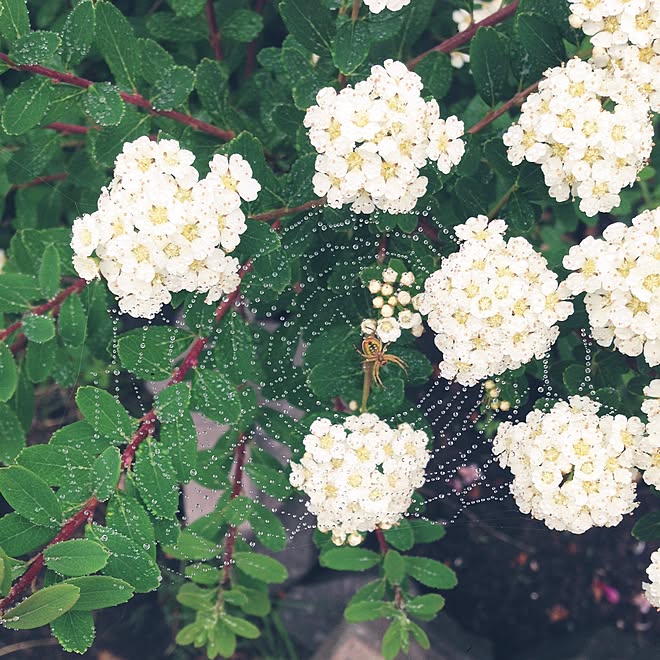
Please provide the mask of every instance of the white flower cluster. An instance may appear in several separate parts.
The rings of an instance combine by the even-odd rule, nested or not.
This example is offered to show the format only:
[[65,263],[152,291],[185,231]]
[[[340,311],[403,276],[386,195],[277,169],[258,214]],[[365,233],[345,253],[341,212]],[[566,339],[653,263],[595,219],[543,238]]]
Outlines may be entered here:
[[646,435],[642,440],[636,466],[644,470],[643,477],[644,482],[660,490],[660,379],[654,379],[644,390],[645,400],[642,405],[642,411],[646,413],[648,421],[646,427]]
[[610,224],[603,232],[602,238],[587,237],[578,245],[572,247],[563,261],[564,268],[578,272],[570,274],[563,285],[574,295],[585,292],[585,302],[593,337],[600,346],[609,346],[613,342],[617,349],[626,355],[637,356],[643,353],[649,366],[660,364],[660,209],[646,211],[634,218],[630,227],[620,223]]
[[574,58],[561,67],[548,69],[539,85],[539,91],[529,96],[523,105],[519,119],[502,137],[508,148],[508,158],[516,166],[524,160],[541,165],[550,196],[564,202],[571,196],[580,197],[580,209],[589,216],[609,211],[619,205],[621,189],[634,183],[637,175],[650,155],[653,143],[653,127],[646,98],[633,83],[609,69],[598,69],[591,63]]
[[651,554],[651,562],[646,572],[650,580],[650,583],[642,583],[644,594],[650,604],[654,607],[660,610],[660,550],[657,550]]
[[507,422],[500,425],[493,444],[493,451],[502,467],[510,467],[514,478],[510,489],[520,510],[542,520],[551,529],[582,533],[594,526],[616,526],[635,506],[636,448],[644,432],[644,424],[636,417],[628,418],[622,415],[598,417],[600,405],[587,397],[575,396],[559,402],[548,412],[534,410],[527,415],[525,422],[514,424]]
[[239,155],[215,155],[210,163],[210,173],[201,181],[193,165],[194,153],[180,147],[176,140],[153,141],[144,136],[125,144],[115,163],[114,178],[108,187],[103,189],[98,201],[98,211],[75,219],[71,244],[74,251],[74,266],[81,277],[90,280],[100,275],[106,279],[111,292],[118,297],[120,310],[135,317],[152,318],[171,298],[171,293],[184,290],[208,293],[206,302],[210,304],[236,289],[239,283],[239,261],[226,255],[239,244],[241,234],[246,230],[245,216],[240,208],[241,200],[254,201],[260,188],[247,161]]
[[395,269],[387,267],[382,271],[382,281],[373,279],[369,283],[368,288],[373,297],[372,305],[380,314],[380,319],[365,319],[361,325],[362,333],[366,336],[374,335],[384,343],[390,343],[396,341],[401,335],[403,330],[410,330],[414,337],[422,336],[424,329],[421,314],[411,309],[417,310],[421,298],[409,289],[414,286],[415,280],[414,272],[405,272],[400,275]]
[[348,86],[339,92],[329,87],[320,90],[316,98],[317,104],[307,110],[303,124],[309,129],[309,138],[318,153],[313,184],[316,195],[327,196],[329,206],[337,208],[350,203],[355,213],[372,213],[376,208],[392,213],[411,212],[419,198],[425,194],[428,181],[419,171],[429,159],[436,162],[439,170],[445,174],[462,159],[465,148],[463,140],[464,126],[454,115],[445,120],[440,118],[439,107],[435,99],[425,103],[420,93],[423,87],[421,78],[402,63],[389,59],[382,65],[373,66],[369,77],[352,87]]
[[436,332],[435,343],[444,356],[439,368],[442,376],[465,385],[473,385],[484,378],[500,374],[505,370],[518,368],[535,357],[542,358],[558,337],[557,321],[565,320],[573,311],[572,305],[558,286],[557,275],[548,269],[546,259],[523,237],[514,237],[505,242],[503,235],[507,227],[503,220],[488,221],[487,216],[480,216],[456,227],[455,231],[461,243],[459,251],[442,260],[441,268],[427,279],[420,306],[421,313],[428,316],[428,324]]
[[364,3],[372,13],[377,14],[381,12],[385,9],[392,11],[398,11],[409,4],[410,4],[411,0],[364,0]]
[[357,545],[363,540],[362,533],[378,528],[387,529],[399,521],[410,506],[414,490],[422,486],[425,479],[425,468],[430,456],[426,448],[430,438],[422,431],[416,431],[408,424],[401,424],[395,430],[374,414],[364,413],[357,416],[348,416],[342,424],[334,424],[327,418],[316,419],[304,440],[305,452],[299,464],[292,462],[290,479],[292,486],[303,490],[310,498],[307,506],[311,513],[317,516],[319,529],[323,532],[331,531],[333,543],[340,545],[347,541],[351,545]]
[[[474,3],[474,8],[472,13],[464,9],[453,10],[452,17],[457,26],[458,32],[462,32],[466,30],[473,24],[481,21],[490,16],[500,9],[502,4],[502,0],[481,0],[483,1]],[[451,63],[455,68],[461,68],[470,61],[469,54],[458,51],[454,51],[450,53]]]

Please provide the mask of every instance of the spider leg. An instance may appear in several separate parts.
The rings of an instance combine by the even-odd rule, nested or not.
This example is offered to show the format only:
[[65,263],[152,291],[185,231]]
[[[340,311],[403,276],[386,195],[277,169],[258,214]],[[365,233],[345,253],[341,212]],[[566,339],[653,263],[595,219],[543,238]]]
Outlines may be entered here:
[[379,373],[381,364],[377,361],[374,361],[372,369],[372,375],[375,383],[379,385],[380,387],[384,388],[381,378]]
[[391,362],[396,365],[402,369],[407,373],[407,364],[400,358],[396,356],[392,355],[388,355],[383,357],[386,362]]

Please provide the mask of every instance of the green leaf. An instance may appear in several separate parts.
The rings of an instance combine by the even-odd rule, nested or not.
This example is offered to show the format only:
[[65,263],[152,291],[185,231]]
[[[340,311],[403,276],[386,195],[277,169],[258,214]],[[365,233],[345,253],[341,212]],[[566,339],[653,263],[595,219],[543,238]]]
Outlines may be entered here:
[[192,393],[191,408],[200,412],[208,418],[221,424],[232,424],[238,421],[241,415],[241,404],[237,393],[227,377],[213,370],[196,368]]
[[445,600],[440,594],[427,594],[414,598],[406,603],[405,607],[407,612],[414,616],[420,616],[424,617],[429,616],[434,616],[445,606]]
[[55,325],[53,319],[48,316],[44,316],[29,314],[24,317],[22,328],[25,335],[30,341],[38,343],[44,343],[55,337]]
[[454,571],[441,562],[431,559],[423,557],[416,557],[406,556],[405,560],[407,573],[418,581],[427,586],[438,589],[450,589],[455,587],[457,583],[457,579]]
[[399,524],[389,529],[384,531],[384,536],[388,544],[399,550],[405,551],[411,549],[415,542],[413,531],[410,523],[407,519],[402,519]]
[[453,75],[453,69],[450,58],[447,54],[436,51],[430,53],[416,66],[415,71],[422,79],[424,85],[425,95],[428,94],[438,101],[446,96],[450,89]]
[[12,609],[5,612],[1,621],[6,627],[17,630],[31,629],[39,627],[51,622],[73,607],[80,596],[80,588],[70,584],[58,584],[41,589]]
[[46,380],[52,372],[54,367],[53,356],[53,352],[56,346],[56,342],[52,339],[44,343],[29,342],[27,347],[25,359],[24,363],[26,374],[32,383],[40,383]]
[[155,84],[160,78],[164,70],[175,65],[174,59],[170,53],[154,40],[146,38],[140,38],[138,41],[140,53],[141,69],[142,77],[151,84]]
[[12,398],[17,386],[18,380],[18,374],[15,361],[11,352],[4,342],[0,342],[0,402],[5,402]]
[[93,541],[85,539],[75,539],[61,542],[46,548],[43,553],[47,567],[62,575],[69,576],[82,576],[97,572],[106,565],[109,554],[102,546]]
[[285,581],[288,575],[286,568],[278,561],[270,557],[250,552],[234,552],[234,559],[238,568],[249,576],[266,583],[281,583]]
[[51,59],[58,51],[62,42],[60,36],[53,32],[43,31],[35,31],[26,34],[14,42],[9,55],[12,61],[19,65],[48,64]]
[[350,623],[356,623],[374,620],[388,616],[391,616],[396,613],[396,609],[392,603],[368,601],[361,601],[348,606],[344,612],[345,619]]
[[192,17],[196,16],[200,13],[206,4],[206,0],[168,0],[168,4],[172,7],[177,16],[188,17]]
[[134,594],[133,588],[128,582],[114,577],[93,575],[95,576],[76,577],[68,579],[63,583],[76,586],[80,591],[80,597],[73,607],[72,611],[91,611],[115,606],[127,602]]
[[260,631],[255,625],[244,619],[226,614],[221,616],[221,621],[236,635],[249,639],[257,639],[260,635]]
[[106,82],[104,83],[96,83],[88,87],[84,96],[82,105],[85,112],[87,112],[96,123],[102,126],[115,126],[119,124],[125,113],[125,104],[118,91],[112,84]]
[[197,432],[189,412],[183,410],[179,417],[164,422],[160,429],[160,442],[168,452],[178,481],[188,484],[197,466]]
[[95,524],[86,528],[86,537],[94,540],[101,544],[110,554],[107,565],[103,569],[104,574],[124,580],[134,587],[137,592],[142,593],[157,589],[160,584],[160,572],[154,559],[140,546],[132,540],[115,530]]
[[131,25],[118,8],[109,2],[101,1],[96,3],[95,43],[115,78],[118,85],[132,91],[137,88],[137,80],[140,68],[138,44]]
[[221,570],[213,566],[203,563],[188,565],[184,570],[185,576],[197,584],[208,586],[215,586],[221,581],[223,576]]
[[253,11],[242,9],[237,9],[221,26],[221,32],[223,37],[242,43],[248,43],[256,39],[263,29],[263,19],[261,15]]
[[512,231],[519,235],[527,235],[535,225],[537,220],[537,209],[528,201],[524,195],[517,193],[513,193],[510,197],[502,215],[507,221]]
[[585,367],[578,364],[570,364],[563,372],[562,380],[569,394],[574,395],[581,391],[585,381]]
[[495,106],[498,101],[506,98],[508,91],[509,64],[506,55],[506,45],[503,38],[495,28],[485,27],[480,27],[471,41],[470,52],[470,67],[478,93],[485,102],[491,107]]
[[404,401],[405,389],[405,384],[403,379],[399,377],[388,377],[384,382],[384,387],[373,388],[369,403],[369,411],[375,413],[382,417],[386,417],[395,414],[399,412]]
[[84,654],[93,643],[95,635],[95,630],[93,617],[90,612],[79,612],[69,611],[51,622],[51,632],[57,639],[64,650],[73,653]]
[[251,510],[249,516],[249,522],[259,541],[266,547],[274,551],[281,551],[286,547],[287,539],[287,535],[284,527],[275,514],[269,509],[258,502],[253,501]]
[[403,619],[398,618],[392,622],[386,631],[382,639],[381,652],[385,660],[394,660],[403,646],[408,640],[408,633]]
[[208,611],[212,608],[213,594],[212,590],[204,589],[192,583],[185,583],[180,587],[176,597],[176,601],[187,607],[195,610]]
[[86,455],[82,452],[71,447],[63,447],[50,444],[46,445],[33,445],[24,449],[16,459],[18,464],[31,471],[50,486],[65,486],[73,482],[83,482],[88,480],[89,468]]
[[17,557],[29,553],[43,545],[52,539],[56,532],[51,528],[36,525],[27,519],[16,513],[11,513],[0,517],[0,539],[2,539],[2,546],[7,553],[11,556]]
[[165,545],[163,548],[164,552],[176,559],[183,559],[199,561],[213,559],[222,555],[222,547],[187,529],[179,531],[176,543],[172,545]]
[[24,35],[30,33],[30,23],[26,0],[3,0],[0,6],[0,34],[11,44]]
[[325,567],[337,570],[362,571],[366,570],[380,563],[382,559],[381,555],[373,551],[361,548],[344,546],[327,550],[320,555],[320,564]]
[[110,438],[130,440],[132,432],[132,425],[129,415],[120,403],[108,392],[92,386],[85,386],[78,388],[76,395],[76,403],[88,423],[100,434]]
[[154,558],[156,548],[154,530],[151,520],[144,507],[137,499],[121,491],[115,491],[107,506],[106,515],[106,525],[132,540],[139,547],[145,550]]
[[69,296],[63,303],[59,311],[57,322],[59,335],[66,346],[71,347],[78,347],[84,342],[87,331],[87,317],[79,296]]
[[249,463],[246,467],[246,472],[257,487],[265,493],[280,500],[284,500],[291,496],[293,490],[286,475],[280,470],[265,465],[254,463]]
[[660,539],[660,511],[651,511],[637,520],[632,530],[632,535],[639,540],[644,541],[655,541]]
[[169,12],[163,11],[158,11],[148,18],[146,23],[148,31],[156,40],[178,43],[184,43],[188,44],[193,42],[206,40],[208,37],[208,27],[206,21],[200,16],[193,20],[178,17]]
[[431,543],[444,537],[446,533],[445,527],[439,523],[419,518],[410,521],[410,524],[414,533],[414,539],[415,543]]
[[414,638],[423,650],[430,650],[430,641],[425,631],[418,625],[412,621],[408,621],[407,625],[409,630],[412,634]]
[[60,288],[61,266],[59,252],[53,244],[49,244],[44,250],[41,262],[38,276],[39,286],[44,297],[50,298],[54,296]]
[[[225,63],[205,58],[197,66],[195,74],[195,87],[203,108],[211,113],[218,113],[225,105],[227,98],[229,73]],[[252,221],[253,223],[262,225],[265,224],[258,221]],[[246,235],[246,234],[241,235],[241,245]],[[251,221],[247,220],[248,228]]]
[[162,422],[173,422],[181,418],[187,412],[190,400],[190,387],[184,383],[176,383],[166,387],[157,394],[155,399],[154,406],[158,419]]
[[68,14],[62,30],[63,54],[65,61],[72,65],[79,64],[87,54],[94,40],[95,34],[95,6],[91,0],[86,0],[76,5]]
[[405,576],[406,572],[406,568],[404,558],[397,550],[389,549],[385,556],[383,563],[384,573],[387,579],[393,584],[400,584]]
[[168,326],[148,326],[120,335],[117,344],[117,350],[122,366],[140,378],[147,380],[163,380],[171,376],[173,360],[185,351],[191,343],[193,335],[182,330]]
[[164,70],[154,86],[154,93],[151,99],[152,103],[157,109],[164,110],[168,110],[183,105],[187,100],[194,85],[194,74],[192,70],[184,66],[173,66]]
[[25,81],[13,90],[6,102],[2,114],[2,126],[6,133],[13,135],[23,134],[38,124],[42,119],[55,95],[52,83],[47,77],[35,76]]
[[90,131],[88,137],[91,156],[98,164],[112,168],[116,157],[121,151],[125,143],[132,141],[145,134],[149,134],[151,123],[151,115],[144,113],[140,113],[136,110],[127,107],[125,115],[117,127],[109,127],[101,131]]
[[383,598],[385,593],[386,581],[381,578],[368,583],[358,590],[349,601],[348,606],[367,601],[371,603],[381,601]]
[[332,54],[334,64],[344,75],[350,75],[363,63],[367,56],[371,45],[371,34],[367,23],[358,20],[354,22],[350,21],[345,22],[338,30],[334,40],[334,46]]
[[523,52],[528,59],[524,63],[528,66],[524,76],[525,85],[538,79],[544,71],[548,68],[560,65],[566,57],[566,53],[560,31],[557,27],[538,14],[517,12],[516,17],[515,30]]
[[29,308],[32,301],[40,298],[40,291],[35,277],[28,275],[11,273],[13,274],[0,274],[0,312],[25,312]]
[[92,486],[96,496],[101,501],[105,501],[109,499],[115,491],[118,483],[121,471],[121,456],[117,447],[108,447],[94,462],[92,466]]
[[175,473],[167,451],[151,438],[141,444],[136,454],[136,460],[134,470],[135,479],[142,499],[149,510],[156,516],[167,519],[173,518],[178,510],[179,491]]
[[12,584],[12,560],[1,547],[0,549],[0,595],[3,596],[7,595],[11,588]]
[[224,317],[217,331],[217,337],[213,350],[214,359],[234,385],[239,385],[248,380],[253,379],[259,374],[255,362],[255,350],[252,332],[247,324],[236,311]]
[[3,422],[0,426],[0,461],[4,463],[11,463],[25,446],[25,434],[19,419],[11,408],[4,403],[0,403],[0,418]]
[[62,511],[54,493],[43,480],[26,468],[19,466],[13,466],[0,469],[0,492],[14,510],[35,524],[47,527],[58,527],[62,519]]
[[305,47],[318,55],[328,54],[331,50],[331,44],[335,29],[335,20],[330,10],[315,1],[311,3],[307,0],[281,0],[279,8],[281,16],[289,32]]

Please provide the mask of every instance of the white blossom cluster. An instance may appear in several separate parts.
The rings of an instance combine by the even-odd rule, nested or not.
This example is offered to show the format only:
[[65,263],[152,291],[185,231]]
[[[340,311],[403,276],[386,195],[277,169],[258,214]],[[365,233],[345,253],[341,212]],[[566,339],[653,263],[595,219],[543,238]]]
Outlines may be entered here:
[[364,413],[359,415],[347,417],[342,424],[333,424],[330,419],[320,418],[312,423],[309,434],[304,437],[305,453],[299,463],[291,462],[290,482],[296,488],[301,489],[309,496],[308,509],[317,516],[319,529],[323,532],[332,531],[332,541],[339,546],[346,542],[356,546],[363,540],[362,533],[391,527],[401,519],[411,504],[414,490],[422,486],[425,479],[425,468],[430,456],[426,447],[430,438],[422,431],[416,431],[408,424],[401,424],[395,430],[374,414]]
[[575,272],[568,276],[564,285],[574,296],[585,291],[585,302],[593,337],[600,346],[610,346],[613,342],[617,349],[626,355],[635,356],[642,354],[650,366],[660,365],[660,209],[646,211],[634,218],[631,227],[617,222],[606,227],[601,238],[586,237],[579,245],[573,246],[563,260],[564,267]]
[[574,195],[580,198],[580,209],[589,216],[602,212],[608,212],[620,204],[620,190],[634,183],[637,175],[650,155],[653,143],[653,127],[649,114],[648,100],[635,85],[612,69],[599,69],[589,62],[574,58],[561,67],[548,69],[539,85],[539,91],[529,96],[522,107],[520,117],[502,137],[508,149],[508,158],[516,166],[524,160],[541,165],[550,196],[561,202]]
[[650,583],[642,583],[644,594],[649,603],[660,611],[660,550],[657,550],[651,554],[651,562],[646,571],[650,581]]
[[370,12],[377,14],[381,12],[385,9],[392,11],[398,11],[409,4],[410,4],[411,0],[364,0],[364,4],[369,8]]
[[428,317],[428,324],[436,332],[435,343],[444,356],[439,371],[444,378],[453,379],[464,385],[473,385],[482,379],[500,374],[505,370],[518,368],[535,357],[542,358],[558,337],[557,321],[565,320],[573,311],[573,305],[565,300],[566,295],[558,285],[557,275],[548,269],[546,259],[523,237],[514,237],[505,242],[503,235],[507,227],[504,220],[488,221],[487,216],[477,216],[456,227],[455,231],[461,243],[459,251],[442,260],[441,268],[427,279],[419,310]]
[[642,440],[636,466],[644,470],[643,477],[644,482],[660,490],[660,379],[654,379],[644,390],[645,400],[642,405],[642,410],[647,416],[646,435]]
[[[483,1],[474,3],[474,8],[472,13],[464,9],[458,9],[453,11],[452,18],[456,24],[459,33],[468,29],[473,23],[477,23],[492,15],[502,7],[502,0],[481,0]],[[451,64],[456,68],[461,68],[470,61],[469,54],[458,51],[454,51],[450,53]]]
[[559,402],[548,412],[534,410],[527,415],[525,422],[514,424],[507,422],[500,425],[493,444],[493,451],[502,467],[509,467],[514,478],[510,488],[519,510],[543,521],[551,529],[582,533],[594,526],[615,526],[636,507],[636,449],[643,435],[645,425],[636,417],[628,418],[622,415],[598,417],[600,404],[586,397],[576,396]]
[[153,141],[144,136],[125,145],[116,160],[113,180],[99,197],[97,211],[76,218],[71,243],[74,253],[74,266],[81,277],[90,280],[100,276],[106,279],[110,290],[118,298],[120,310],[135,317],[152,318],[171,298],[171,293],[184,290],[206,292],[208,304],[235,290],[239,283],[239,261],[227,255],[239,244],[241,234],[246,230],[245,216],[240,208],[241,200],[254,201],[260,188],[247,161],[241,155],[215,155],[210,163],[210,173],[201,181],[193,165],[194,153],[180,147],[176,140]]
[[396,341],[401,335],[403,330],[410,330],[413,336],[418,337],[422,335],[424,331],[423,321],[420,313],[412,310],[418,310],[420,299],[411,288],[415,282],[414,272],[405,272],[400,275],[395,269],[387,267],[382,271],[382,281],[374,279],[369,282],[368,289],[373,296],[372,305],[379,314],[380,318],[376,319],[365,319],[361,325],[362,333],[366,336],[374,335],[384,343],[390,343]]
[[355,213],[372,213],[376,208],[392,213],[410,212],[426,191],[428,180],[419,173],[429,160],[436,162],[438,169],[445,174],[461,161],[465,148],[463,140],[464,124],[454,116],[442,120],[436,100],[424,101],[420,93],[423,87],[421,78],[400,62],[389,59],[382,65],[373,66],[369,77],[352,87],[348,86],[339,92],[330,87],[321,89],[316,98],[317,104],[307,109],[304,124],[309,130],[309,138],[318,153],[313,184],[316,195],[326,196],[330,207],[339,208],[348,203]]

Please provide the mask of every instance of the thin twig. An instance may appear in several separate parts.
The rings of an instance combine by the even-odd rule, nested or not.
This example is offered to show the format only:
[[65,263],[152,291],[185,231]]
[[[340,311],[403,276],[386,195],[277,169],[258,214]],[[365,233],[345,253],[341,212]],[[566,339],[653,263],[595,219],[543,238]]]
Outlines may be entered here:
[[351,17],[352,22],[355,23],[358,18],[361,4],[361,0],[353,0],[353,3]]
[[24,189],[35,186],[62,180],[66,179],[69,173],[63,172],[56,174],[41,176],[23,184],[13,184],[10,188],[10,190],[15,190]]
[[484,116],[484,118],[471,127],[468,131],[469,134],[474,134],[480,131],[491,123],[514,107],[522,104],[528,96],[538,89],[539,80],[525,89],[519,92],[496,109],[491,111]]
[[285,207],[260,214],[249,216],[251,220],[268,221],[278,219],[285,216],[309,210],[316,207],[324,205],[326,202],[326,197],[315,199],[293,208]]
[[[257,39],[248,44],[246,51],[246,62],[243,74],[244,79],[249,79],[253,73],[256,65],[257,45]],[[261,15],[263,12],[267,0],[256,0],[253,9],[254,13]]]
[[14,653],[33,648],[45,646],[53,646],[58,644],[58,640],[52,636],[51,638],[28,640],[8,645],[0,648],[0,657],[14,654]]
[[207,0],[205,10],[209,33],[209,41],[214,52],[215,59],[220,61],[223,60],[223,54],[219,29],[217,23],[215,11],[213,4],[213,0]]

